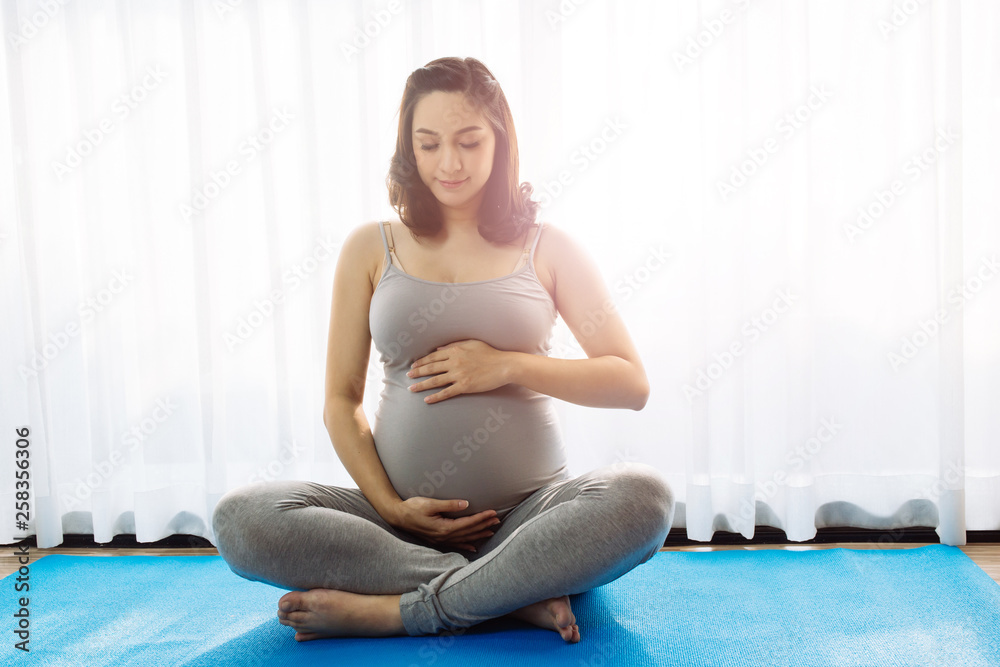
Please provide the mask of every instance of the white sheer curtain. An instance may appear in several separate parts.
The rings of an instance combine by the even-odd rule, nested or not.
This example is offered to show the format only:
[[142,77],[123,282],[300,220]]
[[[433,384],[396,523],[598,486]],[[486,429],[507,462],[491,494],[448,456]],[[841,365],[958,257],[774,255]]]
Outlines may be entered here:
[[[963,544],[966,530],[1000,529],[1000,222],[998,199],[1000,136],[1000,10],[993,1],[547,2],[106,2],[3,2],[0,101],[0,296],[2,307],[0,542],[15,542],[15,428],[30,430],[31,527],[42,548],[58,545],[66,533],[93,533],[99,543],[128,532],[144,543],[182,532],[211,538],[210,515],[220,495],[259,479],[302,479],[355,487],[336,456],[321,420],[326,339],[333,274],[340,242],[358,223],[391,217],[384,184],[405,76],[441,55],[477,56],[496,74],[513,108],[521,156],[521,179],[534,183],[544,219],[573,231],[598,262],[645,361],[653,394],[641,413],[558,404],[573,474],[620,460],[644,461],[661,469],[677,493],[676,526],[701,541],[724,529],[752,536],[755,524],[781,527],[792,540],[808,540],[819,526],[877,527],[936,526],[943,543]],[[382,377],[373,352],[364,407],[372,420]],[[554,356],[583,356],[560,320]]]

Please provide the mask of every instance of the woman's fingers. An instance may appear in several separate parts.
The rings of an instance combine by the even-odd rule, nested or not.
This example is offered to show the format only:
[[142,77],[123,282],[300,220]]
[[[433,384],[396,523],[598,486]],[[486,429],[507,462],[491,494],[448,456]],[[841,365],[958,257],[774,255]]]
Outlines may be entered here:
[[448,538],[453,539],[479,539],[476,537],[469,537],[472,535],[483,536],[487,536],[487,531],[491,532],[497,524],[495,519],[491,518],[467,527],[463,529],[457,529],[448,534]]
[[466,541],[479,538],[487,535],[487,530],[493,527],[488,524],[477,524],[461,530],[449,529],[441,530],[439,525],[437,529],[430,527],[426,530],[420,532],[421,536],[432,541],[442,543],[454,543],[460,541]]
[[441,517],[441,520],[446,522],[449,528],[454,532],[465,530],[486,524],[496,519],[496,514],[491,510],[486,510],[486,512],[460,517],[456,519],[450,519],[446,517]]

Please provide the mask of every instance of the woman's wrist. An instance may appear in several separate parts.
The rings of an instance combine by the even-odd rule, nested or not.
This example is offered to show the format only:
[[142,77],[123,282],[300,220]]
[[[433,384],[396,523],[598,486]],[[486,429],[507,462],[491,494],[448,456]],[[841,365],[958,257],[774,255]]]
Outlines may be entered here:
[[506,351],[503,366],[503,374],[504,384],[522,384],[521,377],[523,366],[522,360],[526,355],[524,353],[513,351]]
[[379,514],[388,524],[394,528],[399,528],[400,523],[399,518],[400,510],[403,503],[402,499],[398,498],[384,500],[376,509]]

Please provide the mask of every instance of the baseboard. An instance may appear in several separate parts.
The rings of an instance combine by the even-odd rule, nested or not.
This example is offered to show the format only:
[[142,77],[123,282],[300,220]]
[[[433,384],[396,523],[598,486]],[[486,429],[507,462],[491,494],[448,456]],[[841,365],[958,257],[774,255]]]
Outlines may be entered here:
[[[867,543],[886,546],[896,543],[941,543],[939,538],[933,527],[912,527],[890,530],[849,527],[830,527],[817,529],[817,535],[809,541],[795,542],[788,539],[784,530],[766,526],[756,526],[753,539],[744,538],[743,534],[717,531],[710,542],[704,542],[689,540],[684,529],[670,531],[665,543],[665,547],[689,546],[786,544],[799,545],[839,543]],[[966,544],[979,543],[1000,543],[1000,531],[966,531]]]
[[[818,528],[816,537],[806,542],[791,542],[783,531],[772,527],[757,526],[753,539],[748,540],[739,533],[716,532],[710,542],[695,541],[688,539],[685,528],[672,530],[665,541],[665,547],[692,546],[788,544],[797,545],[839,543],[866,543],[888,545],[895,543],[940,543],[939,538],[932,527],[914,527],[891,530],[880,530],[846,527]],[[66,534],[59,548],[112,549],[215,548],[208,540],[200,536],[184,535],[172,535],[155,542],[137,542],[133,534],[116,535],[109,543],[95,543],[92,534]],[[1000,531],[967,531],[966,536],[967,543],[1000,543]],[[37,549],[35,535],[12,545],[1,545],[6,547],[26,544],[33,549]]]

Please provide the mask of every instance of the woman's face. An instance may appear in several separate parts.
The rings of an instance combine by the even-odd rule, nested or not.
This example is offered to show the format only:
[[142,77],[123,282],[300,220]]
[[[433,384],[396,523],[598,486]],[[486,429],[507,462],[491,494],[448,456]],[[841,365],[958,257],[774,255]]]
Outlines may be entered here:
[[[422,98],[414,108],[412,141],[418,170],[421,179],[443,206],[476,212],[485,192],[484,187],[491,174],[495,147],[495,135],[490,125],[468,102],[461,92],[434,91]],[[448,187],[449,183],[459,182],[458,186]]]

